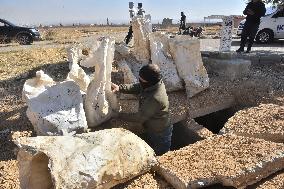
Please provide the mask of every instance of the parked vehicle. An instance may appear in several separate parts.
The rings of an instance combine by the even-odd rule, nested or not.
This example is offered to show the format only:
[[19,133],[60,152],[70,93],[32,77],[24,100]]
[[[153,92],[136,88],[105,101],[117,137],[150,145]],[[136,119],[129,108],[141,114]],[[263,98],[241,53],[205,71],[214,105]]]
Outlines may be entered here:
[[41,39],[40,38],[40,34],[38,30],[34,28],[23,27],[17,26],[4,19],[0,19],[0,43],[8,43],[12,41],[13,40],[17,41],[19,44],[24,45],[28,45],[32,43],[33,43],[33,41]]
[[[284,39],[284,9],[278,9],[278,10],[271,14],[265,16],[261,18],[261,21],[258,32],[256,36],[256,41],[260,43],[269,43],[273,41],[275,40],[273,39]],[[238,28],[237,35],[240,36],[241,36],[245,21],[245,20],[241,22]]]

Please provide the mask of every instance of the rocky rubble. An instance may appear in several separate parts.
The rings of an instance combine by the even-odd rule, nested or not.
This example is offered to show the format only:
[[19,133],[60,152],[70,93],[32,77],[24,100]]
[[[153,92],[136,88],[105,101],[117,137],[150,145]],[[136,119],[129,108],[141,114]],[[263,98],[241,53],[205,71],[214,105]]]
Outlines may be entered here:
[[157,170],[163,177],[177,189],[194,188],[199,188],[219,183],[223,184],[225,186],[232,186],[238,188],[242,188],[255,183],[284,168],[284,145],[270,142],[259,139],[250,138],[231,135],[226,135],[222,136],[218,136],[201,141],[189,146],[173,152],[169,152],[158,159],[159,163]]
[[242,136],[254,137],[264,139],[268,141],[279,142],[284,143],[284,107],[279,105],[271,104],[261,104],[261,105],[243,110],[239,111],[232,117],[228,121],[220,132],[223,133],[231,133]]
[[18,156],[20,181],[22,189],[50,189],[52,186],[55,189],[85,188],[90,188],[107,189],[131,179],[150,170],[150,168],[156,164],[156,159],[154,155],[154,151],[141,139],[129,131],[122,129],[110,129],[75,136],[68,136],[20,138],[15,141],[20,149]]

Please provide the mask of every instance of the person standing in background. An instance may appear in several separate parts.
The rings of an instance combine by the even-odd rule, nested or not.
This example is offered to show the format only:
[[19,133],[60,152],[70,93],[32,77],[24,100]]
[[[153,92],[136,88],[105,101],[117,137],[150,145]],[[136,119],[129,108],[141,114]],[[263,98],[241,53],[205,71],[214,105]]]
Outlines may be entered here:
[[247,42],[248,42],[247,50],[246,53],[249,53],[251,50],[256,35],[260,24],[260,19],[265,15],[266,11],[265,4],[261,1],[263,0],[251,0],[253,1],[249,2],[244,11],[243,14],[246,15],[246,21],[244,25],[244,27],[242,31],[240,48],[235,52],[244,52],[244,48]]

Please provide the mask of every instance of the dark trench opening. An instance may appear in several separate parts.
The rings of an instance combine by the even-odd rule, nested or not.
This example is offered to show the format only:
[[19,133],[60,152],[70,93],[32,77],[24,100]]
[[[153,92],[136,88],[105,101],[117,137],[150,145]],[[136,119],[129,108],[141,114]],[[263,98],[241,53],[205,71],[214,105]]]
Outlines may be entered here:
[[226,109],[209,114],[204,116],[200,117],[194,119],[196,122],[209,130],[215,134],[218,134],[225,124],[238,110],[234,108],[229,108],[227,109]]
[[[230,117],[231,118],[238,110],[235,108],[229,108],[200,117],[193,119],[200,125],[201,125],[209,130],[215,134],[218,134]],[[177,123],[173,125],[172,139],[171,150],[177,150],[184,147],[197,142],[203,139],[189,128],[185,122],[186,121],[182,121]]]
[[195,133],[191,131],[185,123],[186,122],[179,122],[173,125],[172,139],[171,150],[177,150],[184,147],[194,143],[200,140],[202,140],[202,138]]

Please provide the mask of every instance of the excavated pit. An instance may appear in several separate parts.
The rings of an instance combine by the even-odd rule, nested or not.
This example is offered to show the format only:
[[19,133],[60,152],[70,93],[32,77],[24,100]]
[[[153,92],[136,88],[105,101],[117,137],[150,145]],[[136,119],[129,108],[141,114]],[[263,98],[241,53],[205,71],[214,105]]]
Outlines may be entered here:
[[194,120],[198,123],[206,128],[215,134],[218,134],[220,130],[224,127],[225,123],[237,112],[240,110],[233,108],[229,108],[225,109],[205,115],[205,116],[195,118]]
[[184,122],[179,122],[175,124],[174,124],[173,128],[172,137],[172,141],[171,150],[177,150],[183,147],[187,146],[196,142],[203,139],[197,135],[199,134],[193,132],[186,126]]
[[[218,134],[221,129],[223,128],[226,123],[235,113],[239,111],[238,109],[232,107],[208,114],[204,116],[195,118],[194,121],[197,122],[197,123],[210,131],[215,134]],[[177,150],[183,147],[187,146],[196,142],[204,139],[197,133],[192,130],[191,130],[189,126],[187,126],[185,121],[180,121],[182,122],[175,123],[173,128],[172,139],[172,145],[171,150]]]

